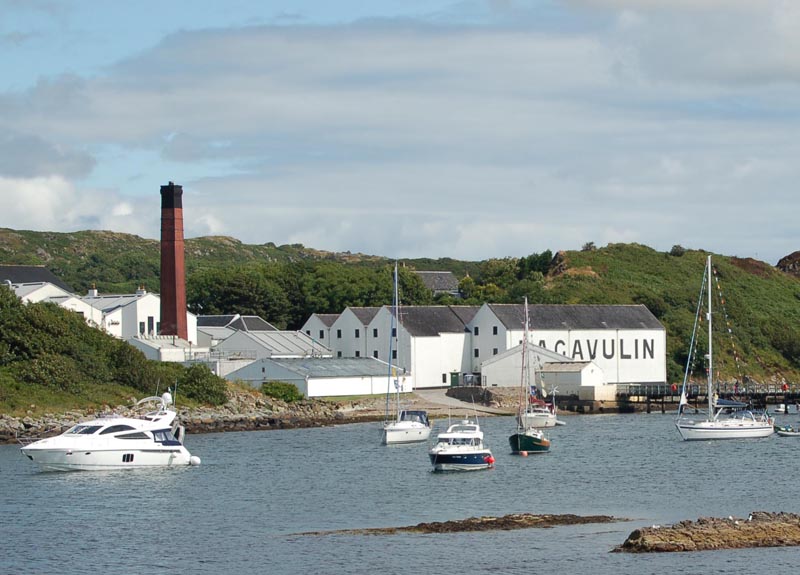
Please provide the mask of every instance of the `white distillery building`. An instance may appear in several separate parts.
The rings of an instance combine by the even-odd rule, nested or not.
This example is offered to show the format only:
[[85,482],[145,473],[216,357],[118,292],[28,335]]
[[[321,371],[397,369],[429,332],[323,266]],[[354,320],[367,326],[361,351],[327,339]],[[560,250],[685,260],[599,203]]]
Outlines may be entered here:
[[330,337],[327,344],[336,357],[343,358],[358,358],[371,356],[369,352],[373,347],[368,330],[369,325],[379,311],[380,307],[348,307],[335,319],[330,328]]
[[454,378],[460,381],[469,365],[467,352],[469,348],[469,335],[465,327],[478,310],[478,306],[411,306],[399,308],[399,321],[395,321],[397,332],[397,343],[392,345],[392,358],[389,354],[393,308],[386,305],[378,311],[369,326],[369,342],[373,345],[369,350],[372,357],[395,364],[413,374],[415,389],[449,386]]
[[[228,379],[245,383],[258,388],[265,382],[278,381],[294,384],[305,397],[330,397],[356,395],[385,395],[391,384],[392,393],[395,385],[389,380],[389,365],[373,358],[273,358],[260,359],[229,374]],[[413,379],[410,374],[403,374],[398,377],[401,387],[401,392],[410,392],[414,386]]]
[[[644,305],[554,305],[536,304],[528,306],[530,339],[535,345],[573,360],[593,362],[601,369],[607,384],[666,384],[666,329]],[[469,327],[472,335],[472,371],[479,372],[484,361],[522,342],[524,331],[525,308],[523,304],[484,304],[475,316]]]
[[333,314],[313,313],[300,329],[309,336],[323,345],[332,349],[331,340],[331,329],[335,322],[339,318],[340,314]]

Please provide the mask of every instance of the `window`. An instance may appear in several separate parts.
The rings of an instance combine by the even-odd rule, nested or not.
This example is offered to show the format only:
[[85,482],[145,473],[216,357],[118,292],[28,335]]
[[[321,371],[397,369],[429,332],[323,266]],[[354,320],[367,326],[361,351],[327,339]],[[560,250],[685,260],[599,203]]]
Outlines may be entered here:
[[480,327],[476,326],[474,328],[474,335],[477,336],[479,335],[479,328]]
[[311,334],[310,330],[306,330],[306,333],[309,337]]
[[87,425],[79,424],[70,429],[67,433],[74,434],[82,434],[89,435],[93,434],[99,430],[103,426],[91,426]]
[[356,339],[360,338],[360,331],[357,327],[354,331],[354,336]]
[[493,326],[493,335],[498,335],[498,326]]
[[375,350],[373,352],[373,357],[377,359],[379,357],[378,352],[379,351]]
[[358,351],[355,351],[355,357],[358,358],[360,357],[360,351],[356,350]]
[[397,359],[397,351],[398,350],[394,349],[392,351],[392,359],[395,360]]
[[498,348],[493,348],[493,355],[497,355],[498,353]]
[[474,357],[477,358],[479,357],[479,350],[480,349],[476,348],[474,350]]
[[132,430],[136,428],[126,425],[112,425],[101,431],[99,435],[109,434],[128,430]]
[[126,439],[124,440],[133,439],[149,439],[149,437],[146,433],[142,432],[136,432],[117,436],[117,439]]
[[442,384],[446,384],[447,382],[447,375],[448,374],[444,373],[442,375]]
[[319,330],[319,340],[324,340],[324,330],[320,329],[322,330]]
[[155,327],[154,318],[153,316],[148,316],[147,321],[147,326],[148,334],[152,335],[156,332],[154,332]]
[[378,337],[378,330],[377,328],[373,328],[373,337],[376,338]]
[[122,457],[122,462],[125,463],[132,463],[134,458],[134,454],[123,454]]
[[145,322],[139,322],[139,333],[140,335],[144,335],[145,333]]
[[341,339],[342,338],[342,334],[341,329],[337,329],[337,339]]
[[391,337],[396,338],[397,336],[397,328],[395,327],[392,328],[392,333]]
[[337,357],[340,358],[342,357],[342,352],[340,351],[337,352]]
[[265,372],[265,367],[260,368],[262,369],[262,374],[266,373]]

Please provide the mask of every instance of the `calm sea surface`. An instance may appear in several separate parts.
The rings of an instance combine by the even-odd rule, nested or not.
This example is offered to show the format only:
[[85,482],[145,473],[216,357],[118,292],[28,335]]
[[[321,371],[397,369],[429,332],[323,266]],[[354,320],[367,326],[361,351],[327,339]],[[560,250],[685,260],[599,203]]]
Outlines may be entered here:
[[[608,553],[636,527],[708,516],[746,516],[752,510],[800,512],[797,460],[800,439],[778,438],[713,442],[682,442],[669,414],[566,417],[567,426],[551,430],[552,452],[526,458],[510,455],[506,437],[515,431],[512,417],[480,419],[497,462],[494,470],[445,474],[432,474],[424,444],[392,447],[380,446],[380,424],[358,424],[326,428],[188,436],[187,448],[203,460],[201,467],[111,472],[42,473],[14,446],[0,446],[0,574],[142,574],[276,574],[537,573],[616,575],[656,573],[721,574],[783,573],[796,570],[800,553],[795,547],[682,554],[634,555]],[[601,514],[630,518],[630,522],[514,531],[435,535],[305,535],[301,532],[407,525],[484,515],[499,516],[515,512]],[[446,427],[446,421],[436,420],[434,434]]]

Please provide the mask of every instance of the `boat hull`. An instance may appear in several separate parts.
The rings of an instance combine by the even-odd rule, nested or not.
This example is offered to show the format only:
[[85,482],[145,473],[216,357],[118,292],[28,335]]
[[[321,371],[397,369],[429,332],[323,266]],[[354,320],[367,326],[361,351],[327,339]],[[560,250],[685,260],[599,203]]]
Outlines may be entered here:
[[490,450],[486,449],[482,450],[469,452],[430,452],[429,455],[434,471],[470,471],[486,469],[493,467],[494,461]]
[[29,446],[21,449],[23,454],[34,462],[44,471],[71,471],[110,470],[148,467],[179,466],[192,464],[192,458],[187,450],[181,446],[158,449],[144,449],[79,451],[59,449],[41,449]]
[[554,427],[558,424],[556,415],[552,413],[542,412],[527,412],[518,416],[518,423],[526,428],[547,428]]
[[800,436],[800,428],[795,428],[789,425],[781,426],[775,425],[774,430],[777,435],[783,437],[796,437]]
[[391,424],[384,427],[382,438],[382,443],[385,445],[414,443],[425,442],[429,439],[431,432],[431,428],[423,426],[417,427],[401,427]]
[[773,425],[768,422],[741,420],[718,420],[714,421],[676,422],[676,426],[682,438],[687,441],[710,440],[738,439],[745,438],[761,438],[770,436],[774,432]]
[[550,440],[542,436],[523,433],[517,433],[509,437],[509,442],[512,452],[516,454],[523,453],[547,453],[550,449]]

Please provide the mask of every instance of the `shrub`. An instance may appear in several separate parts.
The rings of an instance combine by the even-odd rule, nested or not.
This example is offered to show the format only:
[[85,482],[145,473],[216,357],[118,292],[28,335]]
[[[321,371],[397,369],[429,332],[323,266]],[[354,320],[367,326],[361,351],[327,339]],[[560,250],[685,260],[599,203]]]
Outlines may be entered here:
[[264,395],[290,403],[304,399],[303,395],[296,386],[290,383],[275,381],[262,383],[261,391]]
[[224,380],[212,373],[206,365],[202,364],[195,364],[185,369],[178,380],[178,389],[177,391],[196,401],[213,405],[221,405],[227,402],[228,398],[227,393],[227,387]]

